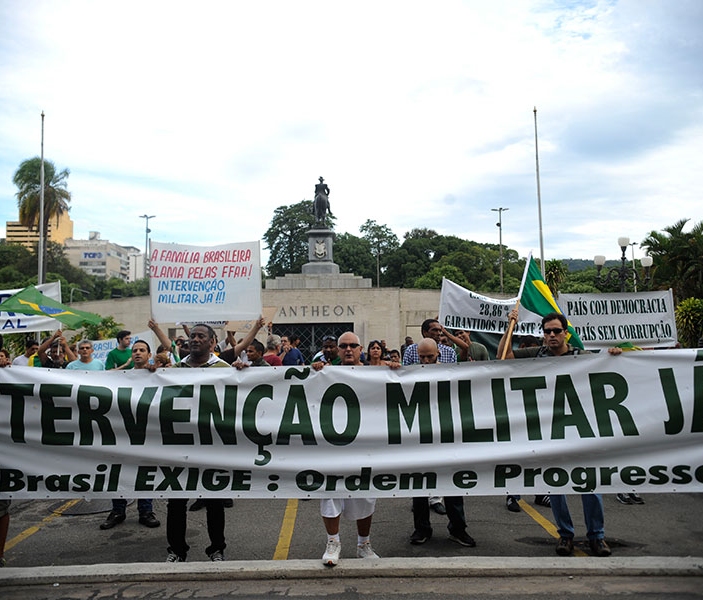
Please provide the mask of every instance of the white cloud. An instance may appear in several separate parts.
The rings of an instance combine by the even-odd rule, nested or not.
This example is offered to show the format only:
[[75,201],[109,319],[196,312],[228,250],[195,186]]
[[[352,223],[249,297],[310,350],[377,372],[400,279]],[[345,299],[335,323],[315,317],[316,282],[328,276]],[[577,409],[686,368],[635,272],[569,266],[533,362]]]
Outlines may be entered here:
[[427,227],[478,241],[497,243],[494,207],[510,207],[504,215],[504,242],[524,255],[539,244],[535,175],[533,105],[538,107],[543,220],[546,258],[618,254],[614,239],[623,234],[637,240],[684,217],[701,220],[700,200],[703,115],[701,111],[703,5],[695,1],[664,1],[402,2],[123,2],[118,4],[54,1],[23,3],[1,0],[0,9],[0,221],[17,218],[11,175],[22,160],[39,153],[39,112],[46,110],[46,156],[72,172],[69,182],[78,238],[93,230],[118,243],[143,247],[145,211],[158,216],[152,223],[153,239],[186,243],[219,243],[261,238],[276,207],[311,197],[318,175],[329,182],[338,231],[355,233],[367,217],[388,225],[400,236],[413,227]]

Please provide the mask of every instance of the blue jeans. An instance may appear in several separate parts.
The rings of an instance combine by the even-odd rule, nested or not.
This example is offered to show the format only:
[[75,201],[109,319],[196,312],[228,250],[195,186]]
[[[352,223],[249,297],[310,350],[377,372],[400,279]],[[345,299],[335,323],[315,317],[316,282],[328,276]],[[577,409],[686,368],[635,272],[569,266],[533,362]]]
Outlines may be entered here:
[[[587,536],[589,540],[604,539],[604,514],[602,496],[599,494],[582,494],[581,499],[583,507],[584,518],[587,529]],[[565,495],[551,495],[551,507],[556,524],[558,533],[561,537],[570,538],[574,538],[574,528]]]
[[[140,516],[148,513],[153,512],[153,504],[152,499],[138,499],[138,511]],[[126,513],[127,501],[126,499],[112,499],[112,511],[124,514]]]

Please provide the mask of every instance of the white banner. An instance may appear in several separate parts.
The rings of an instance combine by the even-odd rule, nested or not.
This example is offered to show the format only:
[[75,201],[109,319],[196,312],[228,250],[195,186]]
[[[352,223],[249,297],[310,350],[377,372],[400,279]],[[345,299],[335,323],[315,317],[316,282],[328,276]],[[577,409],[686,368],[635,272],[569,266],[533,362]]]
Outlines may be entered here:
[[[94,341],[92,341],[94,350],[92,357],[105,363],[108,353],[117,347],[117,339],[115,338]],[[131,341],[133,345],[137,340],[142,340],[147,342],[151,348],[152,356],[155,354],[160,342],[158,340],[151,330],[146,330],[141,332],[131,334]]]
[[[460,329],[478,332],[493,333],[501,335],[507,330],[509,322],[508,317],[511,309],[516,305],[518,298],[502,299],[491,298],[466,289],[445,278],[442,283],[440,299],[439,320],[441,324],[450,329]],[[533,335],[541,337],[541,317],[519,306],[519,322],[515,330],[515,335]]]
[[0,369],[0,498],[139,497],[245,497],[252,498],[526,494],[530,493],[703,492],[703,350],[653,350],[613,356],[598,354],[567,357],[405,367],[398,370],[375,367],[328,367],[319,372],[303,367],[256,369],[166,369],[153,373],[143,370],[78,373],[43,369]]
[[648,348],[675,346],[678,341],[672,290],[650,292],[593,294],[559,294],[559,304],[581,339],[585,348],[604,348],[611,347],[623,342],[630,342],[636,346]]
[[207,247],[159,243],[152,241],[150,259],[150,291],[152,316],[158,322],[201,322],[257,319],[261,313],[261,278],[259,241]]
[[[61,323],[57,320],[46,317],[35,315],[24,315],[12,312],[4,312],[0,311],[0,333],[4,334],[13,333],[23,333],[41,331],[54,331],[62,327]],[[36,288],[49,298],[61,302],[61,286],[60,282],[53,282],[36,286]],[[0,291],[0,303],[19,292],[24,288]]]

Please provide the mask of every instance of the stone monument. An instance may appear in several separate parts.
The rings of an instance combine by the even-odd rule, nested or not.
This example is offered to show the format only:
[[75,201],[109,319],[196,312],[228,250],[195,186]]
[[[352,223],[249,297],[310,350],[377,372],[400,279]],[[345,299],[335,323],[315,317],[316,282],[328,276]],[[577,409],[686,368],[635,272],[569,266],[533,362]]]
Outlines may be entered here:
[[302,265],[301,274],[288,274],[284,276],[266,280],[266,289],[304,289],[333,288],[372,288],[372,280],[349,273],[340,273],[340,269],[333,259],[333,244],[335,236],[334,231],[326,225],[326,214],[332,215],[329,199],[330,190],[323,177],[319,177],[319,182],[315,186],[315,193],[312,210],[315,217],[315,222],[312,228],[307,232],[308,240],[308,262]]

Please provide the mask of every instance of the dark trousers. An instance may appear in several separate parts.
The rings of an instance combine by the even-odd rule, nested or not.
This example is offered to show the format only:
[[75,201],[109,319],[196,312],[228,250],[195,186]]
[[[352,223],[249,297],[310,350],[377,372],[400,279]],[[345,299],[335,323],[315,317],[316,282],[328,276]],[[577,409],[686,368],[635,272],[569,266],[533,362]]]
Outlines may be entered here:
[[[184,560],[190,548],[186,541],[187,513],[187,499],[169,499],[167,505],[167,521],[166,525],[167,533],[168,551],[176,554]],[[217,551],[223,551],[226,547],[224,532],[225,523],[224,500],[220,499],[204,499],[206,511],[207,528],[210,541],[210,545],[204,550],[208,556]]]
[[[144,499],[140,498],[138,501],[138,511],[140,516],[153,512],[153,503],[151,499]],[[122,513],[120,514],[125,514],[128,501],[125,499],[112,499],[112,511]]]
[[[456,497],[448,497],[444,496],[444,503],[447,513],[447,517],[449,521],[448,528],[450,534],[460,533],[466,531],[466,526],[462,496]],[[414,529],[424,534],[432,534],[432,529],[430,518],[430,514],[429,499],[426,497],[415,497],[413,500],[413,507]]]

